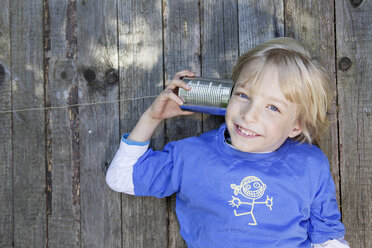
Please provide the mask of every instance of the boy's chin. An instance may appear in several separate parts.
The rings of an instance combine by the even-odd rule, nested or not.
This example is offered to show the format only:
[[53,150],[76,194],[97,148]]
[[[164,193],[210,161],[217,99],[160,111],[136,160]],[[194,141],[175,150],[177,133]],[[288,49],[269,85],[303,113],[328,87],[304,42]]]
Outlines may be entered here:
[[234,142],[232,142],[232,146],[236,149],[242,152],[251,153],[268,153],[272,151],[266,151],[263,149],[259,149],[255,146],[256,147],[252,147],[249,145],[238,144],[234,144]]
[[249,142],[250,144],[245,143],[247,142],[237,142],[232,139],[231,141],[231,145],[236,149],[242,152],[251,153],[269,153],[274,151],[277,150],[271,147],[261,147],[259,143],[260,142]]

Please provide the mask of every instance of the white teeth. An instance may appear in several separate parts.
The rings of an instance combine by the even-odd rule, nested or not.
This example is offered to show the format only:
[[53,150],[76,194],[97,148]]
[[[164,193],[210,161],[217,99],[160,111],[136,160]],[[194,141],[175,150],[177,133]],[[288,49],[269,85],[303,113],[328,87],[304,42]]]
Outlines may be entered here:
[[253,133],[243,129],[239,126],[238,125],[239,130],[244,134],[250,136],[255,136],[258,134],[254,133]]

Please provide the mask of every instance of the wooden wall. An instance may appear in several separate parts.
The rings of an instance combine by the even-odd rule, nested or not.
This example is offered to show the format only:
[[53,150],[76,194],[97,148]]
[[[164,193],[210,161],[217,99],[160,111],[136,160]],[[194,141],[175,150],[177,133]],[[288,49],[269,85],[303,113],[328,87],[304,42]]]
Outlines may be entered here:
[[[0,247],[186,247],[178,233],[179,228],[174,211],[174,197],[159,199],[148,197],[133,197],[113,192],[106,186],[104,172],[117,150],[121,133],[130,131],[143,111],[152,103],[153,97],[133,99],[137,97],[157,95],[178,70],[189,69],[204,77],[228,77],[231,69],[240,54],[260,43],[278,36],[292,37],[306,42],[314,56],[325,65],[333,79],[338,95],[334,108],[331,128],[321,145],[331,162],[331,170],[335,180],[342,218],[347,230],[346,237],[352,247],[365,248],[372,247],[372,76],[372,2],[367,0],[259,0],[150,0],[62,0],[1,0],[0,14]],[[155,133],[151,145],[159,150],[166,142],[197,134],[218,127],[224,118],[196,114],[191,117],[181,117],[166,121]]]

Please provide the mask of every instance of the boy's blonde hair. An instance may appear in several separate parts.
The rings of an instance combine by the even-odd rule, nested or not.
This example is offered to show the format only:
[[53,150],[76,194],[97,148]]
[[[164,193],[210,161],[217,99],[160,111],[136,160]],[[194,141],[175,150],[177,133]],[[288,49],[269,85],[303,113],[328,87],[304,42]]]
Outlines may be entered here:
[[286,99],[297,104],[297,117],[302,130],[301,134],[294,138],[301,142],[319,142],[327,128],[329,123],[328,112],[332,106],[334,91],[329,77],[324,68],[315,61],[312,60],[309,53],[300,42],[289,38],[276,38],[258,46],[240,56],[232,72],[232,80],[236,83],[240,73],[244,69],[248,71],[249,78],[244,79],[248,87],[259,87],[262,81],[263,75],[272,71],[277,71],[279,83],[281,89]]

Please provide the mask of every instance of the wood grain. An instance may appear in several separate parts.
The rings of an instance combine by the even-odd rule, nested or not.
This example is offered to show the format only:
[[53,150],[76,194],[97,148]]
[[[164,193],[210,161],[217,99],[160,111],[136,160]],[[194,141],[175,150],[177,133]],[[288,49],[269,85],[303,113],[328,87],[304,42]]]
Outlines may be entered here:
[[[0,247],[12,247],[13,239],[13,183],[12,162],[13,158],[12,151],[12,113],[1,113],[0,116],[0,181],[1,182],[0,186],[0,224]],[[6,1],[0,10],[0,111],[10,110],[12,107],[11,94],[11,72],[10,68],[11,60],[10,26],[9,23],[9,2]]]
[[[302,41],[309,50],[313,59],[321,63],[326,69],[332,81],[332,85],[336,90],[335,59],[335,51],[334,6],[333,1],[317,1],[317,2],[306,0],[302,1],[286,1],[285,8],[285,24],[286,36]],[[336,99],[335,99],[330,116],[331,121],[328,131],[323,138],[319,146],[327,156],[330,162],[330,168],[336,187],[336,193],[338,202],[340,202],[340,195],[339,184],[340,180],[339,169],[338,136],[337,110],[336,105]]]
[[358,7],[353,7],[349,1],[336,1],[336,19],[337,71],[338,93],[340,152],[341,182],[341,204],[344,223],[347,229],[346,237],[351,247],[367,248],[372,246],[372,186],[371,182],[372,174],[372,114],[372,86],[371,82],[372,74],[370,69],[372,65],[372,45],[371,41],[372,33],[372,1],[363,1]]
[[[48,160],[47,175],[47,200],[48,240],[47,245],[50,247],[81,247],[80,210],[80,185],[79,181],[80,177],[79,140],[79,115],[77,107],[67,107],[56,110],[50,110],[47,114],[47,156]],[[78,103],[77,67],[76,62],[76,53],[74,38],[76,35],[76,2],[71,1],[61,2],[52,1],[44,7],[44,14],[50,18],[46,25],[51,30],[45,34],[50,43],[45,43],[45,60],[48,64],[46,75],[46,92],[47,104],[55,107],[59,106],[61,107]]]
[[[152,1],[148,1],[120,0],[118,4],[119,55],[120,77],[120,98],[124,99],[136,96],[141,96],[158,95],[161,91],[163,87],[162,15],[162,6],[160,0]],[[166,199],[157,199],[150,197],[139,197],[135,198],[131,196],[122,195],[122,225],[123,247],[167,247],[167,221],[168,215]],[[141,99],[143,100],[125,101],[120,102],[120,129],[121,133],[129,132],[134,126],[143,112],[148,108],[154,99]],[[161,149],[164,145],[164,128],[161,124],[153,137],[151,146],[157,149]]]
[[246,0],[238,1],[238,5],[239,39],[239,54],[242,54],[261,43],[276,37],[280,37],[284,36],[284,8],[282,0],[266,0],[262,1]]
[[[46,238],[45,195],[45,132],[44,123],[45,119],[43,111],[24,111],[13,113],[12,147],[13,157],[13,177],[14,241],[14,247],[25,247],[29,246],[44,247]],[[43,20],[43,1],[10,1],[9,13],[19,13],[14,15],[10,15],[11,53],[12,107],[16,109],[44,107],[43,55],[43,34],[42,30]]]
[[[172,80],[176,72],[184,70],[189,70],[195,72],[197,76],[201,77],[200,44],[200,34],[199,11],[198,1],[189,1],[186,3],[175,1],[165,1],[163,5],[164,39],[164,49],[165,87]],[[202,130],[201,114],[194,114],[193,116],[177,117],[166,121],[166,142],[180,139],[196,135],[201,134]]]
[[[201,1],[201,26],[202,38],[201,42],[202,46],[202,71],[203,77],[228,79],[231,75],[231,71],[238,58],[239,53],[238,32],[238,6],[237,1],[228,0],[230,1]],[[203,114],[203,132],[218,128],[224,121],[224,116],[214,116]]]
[[[200,45],[200,34],[199,11],[198,1],[189,1],[185,2],[177,1],[170,1],[166,0],[163,4],[164,41],[164,63],[165,84],[168,84],[173,78],[175,73],[182,70],[189,70],[195,72],[197,76],[201,76]],[[197,135],[202,132],[202,114],[194,114],[191,116],[176,117],[166,121],[166,142],[177,140],[188,137]],[[180,229],[175,210],[176,195],[174,195],[168,199],[169,207],[169,230],[168,245],[172,248],[176,248],[187,247],[179,233]]]
[[[120,194],[113,191],[106,184],[104,171],[115,154],[120,140],[119,125],[119,103],[98,104],[79,107],[79,128],[80,174],[81,228],[81,247],[121,247],[121,205]],[[79,103],[83,104],[97,102],[114,101],[119,98],[118,76],[117,16],[117,4],[115,0],[108,1],[78,1],[76,6],[77,30],[76,36],[77,40],[77,62],[79,93]]]
[[[165,199],[127,196],[111,191],[105,184],[104,172],[119,145],[120,135],[131,130],[141,115],[150,105],[155,97],[137,100],[122,100],[145,96],[157,96],[169,82],[177,71],[187,69],[196,72],[197,76],[227,78],[238,56],[257,45],[275,37],[286,36],[296,38],[307,44],[314,58],[325,65],[338,92],[330,129],[320,145],[330,161],[343,221],[346,227],[346,239],[351,247],[372,248],[372,156],[371,101],[372,97],[371,70],[372,5],[370,1],[263,0],[185,1],[157,0],[153,1],[117,0],[97,1],[75,0],[60,1],[40,0],[33,1],[7,0],[2,2],[0,13],[0,179],[0,247],[160,247],[183,248],[187,246],[179,234],[179,226],[175,212],[175,196]],[[167,142],[193,136],[217,127],[224,121],[223,117],[196,114],[165,121],[156,131],[151,142],[151,148],[162,149]],[[36,110],[16,111],[24,108]]]

